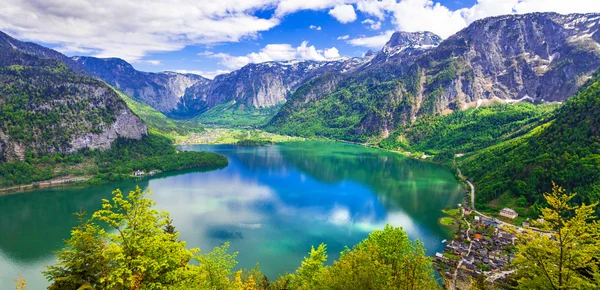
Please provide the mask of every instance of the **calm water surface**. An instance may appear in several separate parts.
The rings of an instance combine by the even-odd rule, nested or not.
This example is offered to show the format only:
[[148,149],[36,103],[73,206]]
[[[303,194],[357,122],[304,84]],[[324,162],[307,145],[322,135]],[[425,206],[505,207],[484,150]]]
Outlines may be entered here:
[[148,179],[81,188],[54,188],[0,197],[0,289],[14,289],[13,280],[21,273],[28,283],[28,289],[42,289],[48,284],[39,272],[55,260],[53,252],[62,247],[76,221],[73,213],[81,210],[92,212],[100,208],[102,198],[109,198],[113,189],[132,190],[136,184],[145,189],[150,188],[159,208],[170,211],[181,239],[186,240],[189,247],[199,247],[206,252],[226,241],[230,242],[232,251],[238,251],[239,267],[251,268],[258,262],[265,273],[274,278],[277,274],[294,271],[311,246],[327,242],[330,260],[336,259],[346,245],[351,246],[362,240],[374,229],[381,228],[387,223],[405,228],[410,237],[423,241],[430,255],[443,248],[441,240],[451,237],[450,229],[440,226],[437,221],[442,216],[441,209],[448,205],[454,205],[460,200],[462,188],[447,169],[437,165],[401,157],[395,154],[343,143],[303,142],[261,147],[239,147],[227,145],[205,145],[183,146],[182,150],[211,151],[227,155],[230,163],[227,168],[206,172],[190,171],[159,175]]

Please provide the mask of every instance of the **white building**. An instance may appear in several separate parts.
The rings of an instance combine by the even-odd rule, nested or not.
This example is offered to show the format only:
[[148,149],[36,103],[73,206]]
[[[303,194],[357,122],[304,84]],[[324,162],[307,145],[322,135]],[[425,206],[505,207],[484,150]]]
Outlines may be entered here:
[[512,209],[508,208],[505,208],[500,211],[500,215],[508,218],[513,219],[517,217],[518,215],[518,213]]

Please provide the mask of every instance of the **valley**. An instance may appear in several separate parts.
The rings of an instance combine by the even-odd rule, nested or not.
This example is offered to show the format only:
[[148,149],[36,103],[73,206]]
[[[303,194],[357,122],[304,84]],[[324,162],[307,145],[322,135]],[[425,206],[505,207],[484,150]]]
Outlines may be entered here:
[[[297,49],[285,44],[269,44],[259,51],[241,55],[219,51],[221,43],[204,44],[202,52],[181,44],[181,56],[161,60],[169,64],[188,63],[190,55],[228,67],[213,74],[195,70],[144,71],[137,68],[163,64],[159,61],[125,54],[126,60],[83,47],[74,49],[22,41],[0,31],[0,213],[0,289],[10,289],[16,276],[35,289],[330,289],[397,289],[397,285],[417,285],[414,289],[550,289],[538,265],[556,266],[578,280],[556,282],[560,289],[589,289],[600,282],[599,263],[600,160],[600,10],[588,13],[562,14],[551,12],[517,13],[474,19],[444,38],[430,31],[391,31],[378,35],[378,50],[341,55],[336,47],[319,49],[303,40]],[[350,44],[369,40],[341,35],[335,39]],[[240,45],[257,45],[261,35],[253,34]],[[310,26],[311,33],[320,33],[322,26]],[[540,262],[532,263],[532,253],[541,255]],[[563,260],[564,250],[574,257]]]

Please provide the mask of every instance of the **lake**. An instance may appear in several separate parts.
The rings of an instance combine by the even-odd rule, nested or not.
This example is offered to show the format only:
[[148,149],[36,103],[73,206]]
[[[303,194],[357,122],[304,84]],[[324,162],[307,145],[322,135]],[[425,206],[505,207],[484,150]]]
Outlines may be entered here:
[[87,187],[59,187],[9,195],[0,196],[0,289],[14,289],[13,279],[20,273],[28,281],[28,289],[42,289],[48,284],[40,272],[55,260],[53,251],[61,248],[77,221],[73,213],[82,210],[90,213],[100,208],[102,198],[110,198],[112,190],[119,188],[124,191],[133,190],[137,184],[144,189],[150,188],[159,208],[170,212],[181,239],[186,240],[189,247],[199,247],[206,252],[228,240],[232,251],[238,251],[238,267],[251,268],[258,262],[264,273],[271,278],[296,269],[313,244],[327,243],[330,262],[337,258],[346,245],[351,246],[361,241],[373,230],[381,228],[387,223],[404,228],[412,239],[418,239],[424,243],[429,256],[443,249],[442,240],[451,238],[452,230],[438,224],[442,208],[458,204],[465,192],[447,169],[435,164],[403,157],[397,154],[350,144],[326,142],[298,142],[259,147],[241,147],[229,145],[199,145],[181,146],[180,150],[211,151],[226,155],[230,163],[226,168],[207,172],[189,171],[162,174],[147,178]]

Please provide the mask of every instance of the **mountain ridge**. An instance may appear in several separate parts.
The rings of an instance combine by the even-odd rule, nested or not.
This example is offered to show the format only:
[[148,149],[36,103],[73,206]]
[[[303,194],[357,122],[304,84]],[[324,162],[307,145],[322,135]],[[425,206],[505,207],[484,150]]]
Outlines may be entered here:
[[[475,106],[484,101],[510,102],[528,97],[535,102],[562,101],[574,93],[584,81],[600,67],[600,26],[598,13],[564,15],[553,13],[531,13],[533,14],[499,16],[478,20],[417,58],[408,66],[406,59],[398,65],[385,64],[368,74],[359,72],[339,82],[329,94],[321,94],[320,98],[307,100],[301,93],[313,90],[300,88],[288,101],[270,123],[268,129],[288,134],[319,135],[364,142],[369,138],[386,137],[400,125],[414,123],[419,116],[445,114]],[[311,117],[301,116],[308,112],[312,112]],[[315,122],[321,124],[317,127],[313,126]],[[369,107],[363,104],[376,104]]]
[[147,127],[127,106],[111,88],[101,81],[76,72],[68,66],[71,62],[64,63],[65,56],[53,50],[29,43],[23,43],[2,33],[0,37],[0,92],[0,108],[0,159],[7,161],[25,160],[27,154],[71,153],[84,149],[108,149],[117,138],[141,139],[147,132]]

